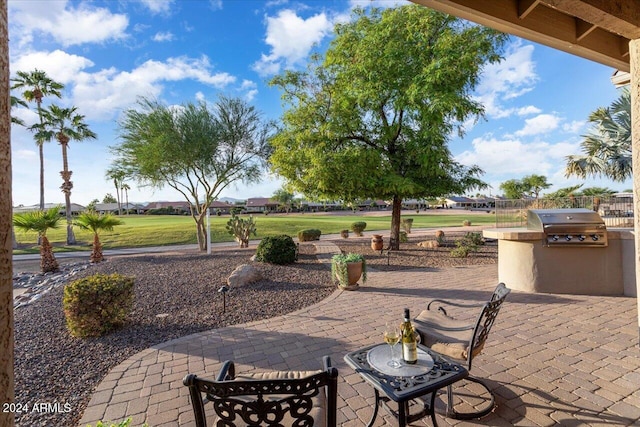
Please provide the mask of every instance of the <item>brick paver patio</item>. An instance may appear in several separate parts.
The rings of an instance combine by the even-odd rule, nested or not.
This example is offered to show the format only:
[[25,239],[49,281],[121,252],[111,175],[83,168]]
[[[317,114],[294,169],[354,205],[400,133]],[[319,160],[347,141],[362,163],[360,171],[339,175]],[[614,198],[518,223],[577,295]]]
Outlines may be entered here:
[[[339,372],[338,421],[341,426],[364,426],[372,413],[373,391],[342,359],[344,354],[363,346],[382,341],[381,328],[387,320],[400,319],[404,306],[416,313],[433,297],[470,302],[485,302],[497,283],[497,265],[485,265],[438,270],[428,269],[370,273],[366,285],[354,292],[337,292],[318,304],[281,317],[199,333],[161,344],[138,353],[113,369],[96,389],[81,421],[81,426],[101,420],[118,421],[131,416],[136,427],[146,422],[152,427],[194,425],[192,411],[182,379],[188,372],[213,378],[225,359],[235,360],[237,372],[249,371],[319,369],[322,355],[330,355]],[[480,420],[462,422],[438,417],[440,425],[533,426],[611,426],[640,425],[640,350],[637,345],[637,311],[635,298],[537,294],[528,294],[514,291],[509,296],[495,324],[484,352],[474,362],[472,374],[486,380],[496,393],[497,407],[493,413]],[[327,254],[321,258],[326,262],[336,247],[320,241],[318,250]],[[376,425],[394,425],[386,415],[378,418]],[[430,425],[427,419],[416,425]]]

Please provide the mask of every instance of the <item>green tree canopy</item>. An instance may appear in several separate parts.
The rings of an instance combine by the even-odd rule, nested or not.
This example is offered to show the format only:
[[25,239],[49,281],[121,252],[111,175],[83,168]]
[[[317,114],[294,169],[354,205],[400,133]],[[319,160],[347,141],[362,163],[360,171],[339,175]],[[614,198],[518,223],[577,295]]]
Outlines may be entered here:
[[501,183],[499,188],[503,191],[505,197],[512,199],[519,199],[525,196],[531,196],[538,200],[541,190],[549,188],[553,185],[549,183],[548,184],[546,176],[532,174],[524,177],[520,180],[516,179],[511,179]]
[[465,167],[454,160],[447,146],[449,137],[462,121],[483,115],[483,107],[470,96],[485,63],[499,61],[501,47],[508,36],[480,26],[467,24],[453,17],[419,6],[412,5],[391,9],[355,9],[351,22],[335,25],[335,37],[324,58],[313,54],[307,72],[288,71],[274,78],[271,83],[283,91],[283,101],[288,107],[283,116],[280,132],[272,139],[273,153],[271,163],[273,171],[284,177],[293,189],[312,199],[350,201],[361,198],[394,200],[391,231],[394,248],[398,247],[402,198],[438,197],[447,194],[461,194],[485,184],[478,178],[482,171],[476,166]]
[[630,93],[628,89],[623,89],[620,97],[607,108],[600,107],[589,116],[589,121],[593,126],[589,134],[585,135],[581,147],[583,154],[567,156],[566,176],[576,176],[584,179],[589,176],[603,176],[618,182],[622,182],[632,176],[631,131],[631,106]]
[[112,203],[117,203],[117,201],[115,197],[110,193],[107,193],[103,198],[102,202],[103,204]]
[[204,103],[195,104],[191,103],[170,107],[153,100],[141,99],[138,104],[138,108],[126,110],[119,124],[120,143],[112,148],[115,155],[114,165],[124,168],[127,176],[137,180],[140,184],[161,188],[166,185],[178,191],[189,204],[191,214],[195,221],[200,249],[206,250],[206,232],[204,219],[211,202],[217,199],[221,191],[229,185],[240,180],[246,183],[259,181],[268,153],[268,137],[272,125],[264,120],[256,109],[240,99],[222,97],[210,108]]

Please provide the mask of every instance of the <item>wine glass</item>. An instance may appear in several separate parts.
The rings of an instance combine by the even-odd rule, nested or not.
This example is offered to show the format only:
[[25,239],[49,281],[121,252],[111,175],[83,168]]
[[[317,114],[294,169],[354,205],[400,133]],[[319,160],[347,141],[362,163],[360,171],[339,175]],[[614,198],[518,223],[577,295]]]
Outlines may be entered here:
[[399,368],[401,365],[395,356],[395,350],[394,352],[395,345],[399,342],[400,336],[398,326],[393,322],[387,322],[385,325],[384,337],[384,341],[390,346],[391,354],[391,359],[387,363],[387,365],[393,368]]

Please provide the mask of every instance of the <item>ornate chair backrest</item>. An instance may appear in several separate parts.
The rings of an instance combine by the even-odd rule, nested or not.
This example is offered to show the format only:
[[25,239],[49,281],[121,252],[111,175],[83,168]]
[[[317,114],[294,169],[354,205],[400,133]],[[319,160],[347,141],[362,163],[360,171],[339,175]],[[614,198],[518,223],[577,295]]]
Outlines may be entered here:
[[324,387],[326,402],[323,408],[325,412],[322,417],[326,422],[326,426],[336,426],[337,369],[330,367],[318,373],[300,378],[258,379],[238,380],[234,379],[233,364],[231,363],[229,380],[208,380],[199,378],[193,374],[186,376],[183,383],[189,387],[197,427],[207,426],[204,404],[211,402],[217,418],[216,426],[225,427],[245,425],[250,426],[280,426],[284,425],[313,426],[315,421],[313,411],[318,409],[314,404],[313,400]]
[[490,331],[493,325],[503,303],[510,291],[503,283],[499,283],[494,292],[489,302],[486,303],[477,319],[470,345],[472,351],[469,351],[467,360],[468,364],[468,369],[470,370],[473,357],[481,351],[484,346]]

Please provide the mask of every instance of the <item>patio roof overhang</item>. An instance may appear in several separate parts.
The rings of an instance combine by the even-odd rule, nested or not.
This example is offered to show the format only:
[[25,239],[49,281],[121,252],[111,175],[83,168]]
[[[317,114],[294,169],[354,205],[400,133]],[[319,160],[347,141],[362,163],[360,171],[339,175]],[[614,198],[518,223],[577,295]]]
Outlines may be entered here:
[[620,0],[411,0],[412,2],[474,22],[610,66],[618,70],[629,73],[628,81],[615,81],[614,84],[630,83],[631,96],[633,185],[634,189],[634,212],[636,285],[638,296],[638,331],[640,340],[640,1]]
[[623,71],[630,71],[629,41],[640,37],[640,2],[624,0],[410,0],[415,3],[472,21],[480,24],[604,64]]

